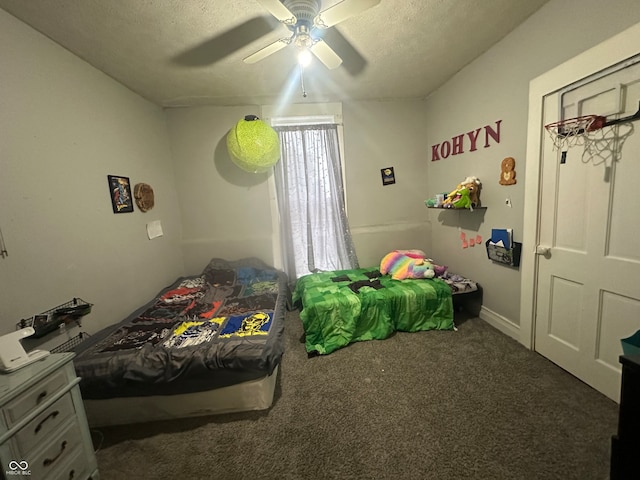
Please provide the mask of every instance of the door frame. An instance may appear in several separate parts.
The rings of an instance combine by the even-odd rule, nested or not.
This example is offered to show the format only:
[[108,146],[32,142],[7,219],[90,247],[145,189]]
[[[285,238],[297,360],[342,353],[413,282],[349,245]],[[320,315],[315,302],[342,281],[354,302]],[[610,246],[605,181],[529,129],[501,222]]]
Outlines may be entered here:
[[544,97],[560,90],[569,85],[623,61],[639,53],[640,37],[640,22],[624,31],[530,81],[529,93],[529,107],[525,172],[525,178],[523,228],[523,247],[521,259],[521,284],[519,341],[528,348],[535,349],[535,328],[538,273],[538,257],[535,252],[539,237],[539,208],[541,184],[541,171],[540,167],[541,151],[545,133],[543,127],[543,101]]

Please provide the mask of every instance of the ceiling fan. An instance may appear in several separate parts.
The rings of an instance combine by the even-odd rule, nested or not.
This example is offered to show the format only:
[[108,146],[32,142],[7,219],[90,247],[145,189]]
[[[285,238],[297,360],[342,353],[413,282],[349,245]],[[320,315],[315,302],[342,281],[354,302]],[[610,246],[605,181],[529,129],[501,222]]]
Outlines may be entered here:
[[255,63],[292,44],[299,48],[298,59],[301,65],[308,64],[313,53],[328,69],[334,69],[342,65],[342,58],[322,39],[331,27],[378,4],[381,0],[343,0],[321,11],[321,0],[256,0],[268,11],[291,31],[290,35],[280,39],[266,46],[246,57],[243,61],[249,64]]

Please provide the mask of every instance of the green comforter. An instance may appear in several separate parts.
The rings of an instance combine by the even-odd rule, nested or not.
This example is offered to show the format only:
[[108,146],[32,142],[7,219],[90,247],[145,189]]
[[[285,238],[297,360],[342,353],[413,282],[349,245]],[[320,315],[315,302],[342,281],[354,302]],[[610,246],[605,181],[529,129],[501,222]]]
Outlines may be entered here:
[[293,301],[302,307],[300,316],[304,326],[306,351],[327,354],[353,342],[386,338],[396,331],[450,330],[454,328],[451,289],[445,282],[438,279],[420,279],[394,280],[388,275],[382,275],[374,268],[317,273],[301,277],[297,282],[293,294]]

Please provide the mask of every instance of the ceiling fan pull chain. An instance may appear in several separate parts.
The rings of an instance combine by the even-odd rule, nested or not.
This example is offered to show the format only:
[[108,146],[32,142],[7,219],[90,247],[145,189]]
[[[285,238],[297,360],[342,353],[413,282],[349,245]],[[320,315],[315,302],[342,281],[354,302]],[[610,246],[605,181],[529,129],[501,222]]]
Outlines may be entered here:
[[301,86],[302,91],[302,95],[305,99],[307,97],[307,93],[304,86],[304,67],[301,65],[299,65],[300,72]]

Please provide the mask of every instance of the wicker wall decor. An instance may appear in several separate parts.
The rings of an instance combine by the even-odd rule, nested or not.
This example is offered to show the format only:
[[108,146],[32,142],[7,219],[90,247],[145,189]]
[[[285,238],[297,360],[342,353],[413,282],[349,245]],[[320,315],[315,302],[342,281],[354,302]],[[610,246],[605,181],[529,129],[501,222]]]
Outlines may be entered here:
[[153,208],[154,204],[154,194],[153,190],[151,186],[145,183],[137,183],[134,188],[134,196],[136,204],[140,210],[140,211],[145,212]]

